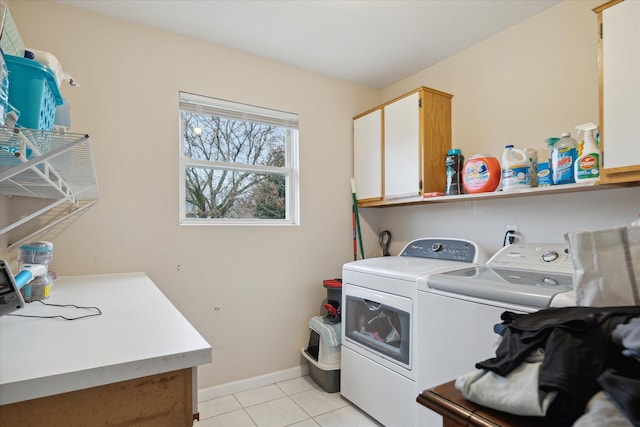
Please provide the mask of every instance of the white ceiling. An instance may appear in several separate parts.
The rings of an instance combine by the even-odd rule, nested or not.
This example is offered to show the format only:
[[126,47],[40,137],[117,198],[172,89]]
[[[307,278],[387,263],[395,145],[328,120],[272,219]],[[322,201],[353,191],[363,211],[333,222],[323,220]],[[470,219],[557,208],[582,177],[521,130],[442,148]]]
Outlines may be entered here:
[[377,88],[383,88],[424,69],[529,17],[557,4],[560,0],[258,0],[56,0],[62,3],[143,24],[168,30],[341,79]]

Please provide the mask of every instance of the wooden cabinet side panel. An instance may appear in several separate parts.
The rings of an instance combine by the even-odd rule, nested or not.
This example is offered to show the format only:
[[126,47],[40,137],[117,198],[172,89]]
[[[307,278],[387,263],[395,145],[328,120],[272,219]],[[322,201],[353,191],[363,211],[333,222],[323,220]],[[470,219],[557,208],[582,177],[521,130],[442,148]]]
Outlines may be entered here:
[[39,427],[66,427],[98,425],[151,427],[156,426],[189,426],[193,425],[192,390],[192,368],[160,374],[57,395],[0,406],[0,426]]
[[421,151],[423,169],[422,172],[423,192],[428,193],[445,191],[446,184],[445,163],[446,154],[452,145],[452,131],[451,124],[452,120],[451,101],[451,96],[424,91],[422,95],[423,99],[422,106],[422,122],[421,129],[423,133]]
[[615,184],[636,183],[640,181],[640,166],[631,166],[629,167],[611,168],[603,169],[601,170],[600,179],[600,183],[605,184]]

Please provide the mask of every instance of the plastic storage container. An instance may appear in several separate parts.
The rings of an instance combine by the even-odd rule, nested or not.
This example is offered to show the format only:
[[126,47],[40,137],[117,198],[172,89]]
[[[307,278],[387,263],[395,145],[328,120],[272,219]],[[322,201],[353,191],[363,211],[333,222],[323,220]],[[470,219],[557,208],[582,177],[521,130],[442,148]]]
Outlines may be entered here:
[[[18,259],[21,271],[24,264],[39,264],[47,266],[51,261],[53,257],[53,243],[45,241],[36,241],[20,246],[18,255]],[[20,290],[26,303],[49,298],[52,284],[52,280],[48,273],[44,275],[36,277],[29,283],[23,286]]]
[[462,170],[464,162],[464,157],[461,153],[461,149],[450,149],[447,154],[445,159],[446,175],[446,184],[445,195],[458,195],[463,193],[462,176]]
[[317,361],[310,356],[310,354],[303,349],[302,354],[308,362],[310,376],[326,393],[334,393],[340,390],[340,365],[327,365]]
[[43,276],[37,277],[27,284],[24,285],[20,290],[22,294],[23,298],[25,302],[30,302],[38,300],[43,300],[49,298],[51,290],[52,282],[53,282],[49,275],[45,275]]
[[335,303],[337,308],[340,306],[342,298],[342,283],[341,279],[328,279],[323,281],[323,285],[327,291],[327,301],[331,304]]
[[331,325],[323,324],[322,317],[318,316],[309,320],[310,331],[307,345],[301,349],[302,356],[308,361],[311,378],[327,392],[332,393],[340,391],[340,381],[341,339],[336,339],[333,343],[328,343],[326,339],[320,333],[329,331],[335,336],[340,337],[340,330],[341,326],[339,324]]
[[309,339],[305,351],[311,356],[313,360],[321,364],[338,368],[340,368],[341,353],[341,349],[340,345],[328,345],[325,340],[321,338],[320,334],[316,330],[309,328]]
[[465,161],[463,169],[463,176],[462,180],[464,189],[466,193],[470,194],[495,191],[499,187],[501,176],[501,169],[499,160],[493,156],[486,154],[477,154]]
[[17,124],[22,127],[41,130],[52,130],[54,126],[56,107],[63,104],[63,99],[60,93],[53,72],[35,60],[6,55],[5,59],[9,73],[9,103],[21,112]]
[[507,145],[503,151],[501,164],[502,172],[502,191],[509,191],[531,188],[531,167],[529,159],[527,155],[523,150],[517,149],[512,145]]
[[327,302],[324,306],[328,313],[324,320],[331,323],[337,323],[341,321],[341,312],[342,290],[342,283],[341,279],[330,279],[326,280],[323,280],[323,285],[327,291]]
[[36,241],[23,245],[19,247],[18,261],[24,264],[39,264],[48,265],[51,261],[53,257],[53,245],[51,242],[43,241]]

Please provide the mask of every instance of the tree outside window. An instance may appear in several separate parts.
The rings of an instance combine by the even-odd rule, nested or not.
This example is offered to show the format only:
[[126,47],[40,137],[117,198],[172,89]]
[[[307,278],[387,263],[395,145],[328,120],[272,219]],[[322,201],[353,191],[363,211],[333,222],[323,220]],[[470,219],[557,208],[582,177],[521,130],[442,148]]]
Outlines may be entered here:
[[[181,138],[183,170],[182,223],[272,223],[297,224],[296,193],[297,183],[297,115],[293,128],[290,114],[207,98],[204,104],[200,96],[181,94]],[[276,117],[283,114],[284,119]]]

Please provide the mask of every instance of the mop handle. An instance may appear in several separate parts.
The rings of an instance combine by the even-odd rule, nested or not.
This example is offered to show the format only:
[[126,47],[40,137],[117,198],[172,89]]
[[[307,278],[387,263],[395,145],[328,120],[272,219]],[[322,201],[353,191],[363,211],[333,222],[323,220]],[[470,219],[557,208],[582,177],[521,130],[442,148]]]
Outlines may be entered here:
[[352,206],[352,218],[353,226],[352,224],[353,232],[353,253],[354,261],[358,260],[357,259],[357,238],[356,223],[356,219],[355,206],[356,205]]
[[358,209],[356,193],[355,182],[354,178],[352,176],[351,181],[352,193],[353,203],[356,220],[357,228],[357,232],[359,240],[359,245],[362,259],[365,259],[362,236],[361,234],[359,214]]

